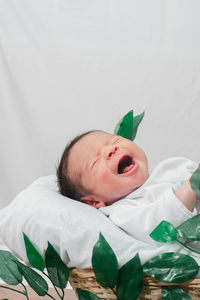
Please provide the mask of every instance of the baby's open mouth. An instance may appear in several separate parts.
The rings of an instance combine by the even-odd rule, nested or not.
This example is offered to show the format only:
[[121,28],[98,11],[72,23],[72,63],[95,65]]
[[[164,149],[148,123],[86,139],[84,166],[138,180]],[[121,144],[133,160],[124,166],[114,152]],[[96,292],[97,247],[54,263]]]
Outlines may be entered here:
[[131,156],[126,155],[122,157],[119,162],[118,167],[118,174],[122,174],[126,173],[134,166],[134,162]]

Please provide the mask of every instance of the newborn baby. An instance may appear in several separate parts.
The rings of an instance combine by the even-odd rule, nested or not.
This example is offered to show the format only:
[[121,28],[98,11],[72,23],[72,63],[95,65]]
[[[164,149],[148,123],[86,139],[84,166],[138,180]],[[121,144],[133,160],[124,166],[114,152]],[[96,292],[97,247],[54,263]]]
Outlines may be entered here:
[[170,159],[163,162],[149,175],[147,158],[143,150],[131,141],[120,136],[111,134],[101,131],[91,131],[75,138],[66,148],[62,156],[57,172],[59,186],[61,194],[83,202],[101,210],[105,214],[117,225],[133,236],[137,238],[141,235],[140,239],[144,241],[150,241],[149,234],[162,220],[166,220],[177,226],[197,213],[195,206],[197,198],[196,194],[191,188],[189,180],[197,165],[189,160],[182,158]]

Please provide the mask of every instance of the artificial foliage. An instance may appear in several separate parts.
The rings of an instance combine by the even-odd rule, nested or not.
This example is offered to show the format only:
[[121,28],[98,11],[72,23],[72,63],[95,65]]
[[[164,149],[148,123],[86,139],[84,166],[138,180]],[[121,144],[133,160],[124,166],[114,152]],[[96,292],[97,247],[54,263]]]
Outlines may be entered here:
[[139,115],[135,116],[134,117],[134,112],[135,111],[131,110],[124,116],[120,119],[116,126],[114,130],[114,134],[119,135],[125,138],[129,139],[133,141],[135,139],[137,132],[139,126],[144,116],[144,112]]
[[192,300],[192,298],[182,289],[175,286],[164,286],[162,289],[162,299],[165,300]]
[[[0,253],[0,278],[7,284],[15,286],[20,284],[24,287],[24,291],[19,291],[13,288],[9,288],[4,286],[0,286],[2,288],[7,288],[12,290],[23,295],[27,299],[29,299],[28,293],[26,287],[23,282],[23,279],[25,279],[29,286],[40,296],[49,296],[49,298],[57,300],[53,296],[48,293],[49,287],[47,282],[44,278],[45,276],[48,277],[56,290],[58,297],[57,299],[64,299],[64,289],[67,285],[69,273],[69,269],[68,268],[61,259],[59,255],[54,248],[49,242],[48,247],[45,252],[45,258],[43,258],[41,254],[37,248],[30,240],[25,234],[23,234],[27,257],[29,261],[30,267],[20,261],[11,253],[7,251],[1,250]],[[46,267],[47,273],[43,272]],[[60,291],[56,288],[59,287]],[[41,273],[43,274],[39,274],[38,271]]]
[[[165,283],[175,283],[179,284],[195,278],[199,270],[199,266],[191,256],[176,252],[167,252],[152,258],[142,265],[138,253],[120,268],[119,268],[116,256],[114,252],[102,234],[100,232],[99,238],[93,248],[92,257],[92,264],[96,277],[97,282],[105,288],[111,288],[116,296],[118,300],[133,300],[137,299],[142,291],[144,274],[147,274]],[[28,284],[39,296],[48,296],[52,299],[56,299],[48,293],[49,288],[44,276],[48,277],[56,290],[59,299],[64,299],[64,289],[67,285],[69,270],[52,245],[48,241],[48,247],[45,252],[44,259],[41,254],[27,236],[24,233],[24,240],[26,249],[27,257],[31,258],[29,262],[37,271],[19,261],[11,252],[0,250],[0,277],[6,283],[14,286],[22,284],[24,288],[23,292],[17,290],[13,288],[12,290],[22,294],[27,299],[29,299],[26,287],[22,282],[24,278]],[[162,299],[192,299],[186,292],[179,287],[175,286],[163,286],[162,291]],[[154,238],[159,235],[164,237],[162,242],[166,242],[166,236],[170,236],[172,231],[172,240],[168,239],[168,242],[175,242],[174,233],[171,229],[172,224],[166,222],[165,226],[160,225],[155,229],[156,235],[152,235]],[[77,293],[79,300],[96,300],[100,298],[89,291],[77,289]],[[194,217],[185,222],[182,230],[180,225],[176,230],[181,232],[185,232],[185,224],[187,221],[187,230],[188,234],[195,229]],[[39,257],[42,257],[47,273],[41,270],[41,265],[37,265]],[[163,239],[159,237],[159,242]],[[42,277],[38,272],[42,272]],[[6,286],[0,286],[2,289]]]
[[193,174],[190,180],[190,183],[192,188],[200,198],[200,179],[199,181],[200,175],[200,164]]
[[188,255],[177,252],[166,252],[162,254],[152,258],[143,265],[143,271],[147,274],[153,277],[162,282],[169,283],[184,283],[194,278],[197,274],[199,270],[199,266],[193,258]]
[[118,300],[122,300],[137,299],[137,298],[140,294],[142,290],[143,284],[143,272],[138,252],[134,257],[125,264],[119,269],[118,277],[118,281],[117,285],[116,294]]
[[[93,269],[95,273],[96,277],[96,281],[102,286],[105,288],[111,288],[111,289],[115,287],[117,283],[118,269],[118,264],[117,259],[114,253],[114,252],[107,242],[102,234],[100,232],[99,238],[97,242],[93,247],[92,262]],[[101,263],[104,262],[103,264]]]
[[[166,285],[171,283],[178,284],[186,282],[193,279],[199,271],[199,267],[197,263],[191,256],[177,252],[167,252],[152,258],[147,261],[142,265],[138,253],[131,259],[119,268],[117,259],[113,250],[104,237],[100,232],[99,237],[93,248],[92,257],[92,265],[97,281],[102,287],[112,289],[118,300],[134,300],[138,298],[142,291],[143,287],[143,281],[145,274],[151,276],[164,283],[162,290],[162,300],[169,300],[173,299],[180,300],[188,300],[193,299],[180,286],[172,285]],[[13,254],[8,251],[0,250],[0,278],[7,284],[15,286],[20,285],[24,287],[23,291],[1,285],[0,288],[6,288],[21,294],[24,298],[29,300],[27,289],[22,280],[25,279],[29,286],[40,296],[49,296],[51,299],[64,299],[64,290],[67,286],[69,274],[69,270],[67,266],[63,261],[52,245],[48,241],[48,246],[43,257],[37,247],[31,241],[28,236],[23,233],[25,247],[27,256],[30,266],[26,265],[17,259]],[[156,227],[150,235],[151,238],[160,243],[178,243],[190,250],[200,254],[200,252],[185,244],[187,241],[196,242],[200,241],[200,215],[197,215],[177,227],[170,223],[164,220]],[[131,140],[134,140],[139,125],[144,117],[144,113],[134,117],[133,111],[129,111],[118,123],[115,129],[115,134],[120,135]],[[190,183],[193,190],[200,196],[200,165],[190,178]],[[78,300],[99,300],[98,296],[86,290],[77,289]],[[44,277],[48,277],[56,291],[58,297],[55,298],[47,292],[50,290]]]
[[45,264],[44,260],[42,256],[36,248],[32,243],[25,233],[23,233],[23,236],[26,249],[27,257],[32,267],[33,267],[43,272],[45,268]]

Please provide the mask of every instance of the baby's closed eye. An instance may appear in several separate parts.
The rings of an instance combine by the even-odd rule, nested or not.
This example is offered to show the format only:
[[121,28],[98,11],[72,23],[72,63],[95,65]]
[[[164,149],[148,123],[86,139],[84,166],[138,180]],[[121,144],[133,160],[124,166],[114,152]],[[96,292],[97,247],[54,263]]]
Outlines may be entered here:
[[115,144],[121,140],[119,137],[113,141],[112,144],[112,145]]
[[99,158],[96,158],[93,163],[92,165],[92,169],[94,167],[99,160]]

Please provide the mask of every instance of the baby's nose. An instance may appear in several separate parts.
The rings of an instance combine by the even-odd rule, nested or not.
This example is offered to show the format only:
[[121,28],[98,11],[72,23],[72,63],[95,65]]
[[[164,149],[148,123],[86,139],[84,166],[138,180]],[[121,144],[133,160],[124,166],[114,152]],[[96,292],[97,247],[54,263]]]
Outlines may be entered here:
[[117,146],[109,146],[105,149],[105,153],[106,159],[109,159],[117,152],[118,148]]

